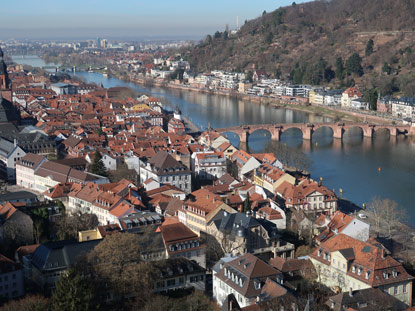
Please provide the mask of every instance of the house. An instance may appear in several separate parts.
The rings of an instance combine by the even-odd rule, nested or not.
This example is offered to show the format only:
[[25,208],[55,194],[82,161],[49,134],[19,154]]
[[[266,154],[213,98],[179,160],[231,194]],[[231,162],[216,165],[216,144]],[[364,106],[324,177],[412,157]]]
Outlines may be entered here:
[[35,178],[35,172],[41,164],[48,160],[46,157],[32,153],[28,153],[16,163],[16,184],[21,187],[31,190],[35,190],[35,186],[34,182]]
[[391,111],[393,116],[404,119],[411,119],[411,120],[415,119],[415,98],[405,97],[401,97],[401,98],[393,100],[391,100]]
[[297,210],[302,210],[307,213],[330,215],[334,214],[337,209],[337,198],[334,192],[321,184],[309,179],[304,179],[297,185],[293,185],[286,181],[279,185],[276,190],[277,195],[281,197],[285,200],[285,204],[287,208],[293,208]]
[[282,286],[283,277],[281,272],[252,254],[248,253],[232,260],[223,262],[213,268],[217,270],[213,275],[213,298],[221,307],[229,294],[233,293],[238,302],[241,307],[245,307],[253,304],[258,300],[260,295],[265,293],[263,289],[267,283],[270,283],[278,288],[281,296],[287,293],[287,289]]
[[168,133],[175,133],[173,134],[184,133],[185,131],[185,126],[182,121],[176,118],[172,118],[168,123]]
[[287,182],[288,184],[295,185],[296,181],[295,177],[285,172],[281,169],[277,167],[272,166],[268,164],[263,164],[255,170],[253,177],[253,183],[267,190],[271,193],[276,193],[278,188],[283,182]]
[[225,253],[229,253],[235,255],[239,255],[247,253],[260,254],[267,254],[271,257],[280,256],[286,258],[291,258],[294,254],[294,245],[280,240],[277,231],[276,225],[264,219],[256,219],[247,214],[239,213],[231,213],[221,210],[208,222],[207,233],[214,238],[222,248]]
[[293,287],[297,290],[306,290],[310,285],[314,286],[312,282],[309,281],[315,276],[316,272],[312,263],[309,258],[301,258],[295,259],[291,258],[285,259],[277,256],[269,260],[269,264],[271,265],[283,273],[284,279],[286,281]]
[[273,223],[277,226],[277,229],[282,230],[286,229],[286,215],[285,211],[278,206],[275,202],[271,202],[270,206],[266,206],[260,207],[256,213],[256,218],[266,219],[267,220]]
[[0,204],[6,204],[7,202],[20,204],[24,204],[25,206],[29,206],[34,205],[39,202],[37,195],[31,192],[25,191],[18,191],[14,192],[7,192],[3,194],[0,194]]
[[194,152],[191,156],[191,168],[193,173],[195,177],[202,181],[210,180],[214,180],[219,178],[223,176],[227,171],[227,167],[226,160],[223,153],[219,152],[211,151],[205,151],[203,152]]
[[412,304],[412,281],[415,278],[408,274],[402,264],[388,255],[386,255],[384,250],[372,244],[355,239],[344,234],[339,234],[320,244],[320,246],[309,256],[317,272],[317,281],[334,290],[346,292],[350,289],[355,290],[359,290],[369,288],[378,288],[401,301],[410,307]]
[[326,303],[327,306],[334,311],[353,310],[365,310],[370,311],[385,310],[398,311],[409,310],[406,305],[399,300],[389,294],[384,292],[378,288],[369,288],[365,289],[354,291],[350,289],[348,292],[343,292],[329,298]]
[[183,257],[176,258],[170,258],[163,260],[159,260],[152,263],[157,276],[158,276],[153,288],[155,293],[167,293],[171,291],[175,291],[181,289],[194,289],[204,291],[206,286],[205,269],[201,267],[195,262]]
[[139,212],[138,206],[132,202],[128,201],[126,196],[130,194],[129,185],[125,185],[118,183],[100,185],[93,183],[89,183],[72,189],[72,190],[68,195],[68,212],[73,213],[80,211],[84,213],[91,213],[96,215],[100,224],[102,225],[118,223],[120,218]]
[[235,152],[237,151],[237,148],[233,146],[233,145],[228,142],[222,142],[219,146],[214,149],[217,151],[223,153],[226,159],[230,159]]
[[0,255],[0,297],[5,300],[12,299],[24,296],[25,292],[23,273],[23,267],[10,259],[1,254]]
[[32,255],[25,256],[32,271],[32,281],[39,286],[39,288],[48,292],[55,288],[55,284],[61,275],[66,273],[70,267],[74,264],[79,257],[92,251],[95,246],[99,244],[101,240],[96,240],[84,242],[79,242],[75,240],[64,240],[66,241],[48,242],[50,243],[41,244]]
[[210,219],[216,215],[220,210],[224,210],[230,213],[235,213],[235,211],[221,200],[220,196],[216,195],[205,189],[200,189],[193,192],[189,195],[189,199],[184,202],[181,209],[177,210],[178,219],[194,232],[200,236],[201,232],[207,232],[207,226]]
[[255,158],[263,164],[266,164],[277,168],[281,170],[283,170],[283,165],[281,161],[280,161],[275,157],[273,153],[256,153],[251,155],[255,157]]
[[72,182],[76,183],[85,184],[92,182],[98,184],[110,183],[107,177],[96,175],[88,172],[84,172],[74,169],[69,166],[50,161],[44,161],[38,168],[35,172],[35,191],[43,192],[50,188],[62,183]]
[[73,84],[65,83],[55,83],[51,85],[51,89],[58,95],[73,95],[78,93],[78,86]]
[[143,182],[150,178],[162,184],[169,184],[177,187],[187,193],[191,193],[191,171],[183,164],[172,157],[171,155],[164,151],[158,151],[154,156],[149,159],[143,159],[140,169],[140,178]]
[[341,102],[341,107],[350,108],[351,106],[352,101],[358,99],[362,97],[362,93],[354,87],[351,87],[347,89],[342,93]]
[[19,147],[15,139],[13,143],[1,137],[0,138],[0,176],[4,179],[8,181],[16,181],[16,163],[27,154]]
[[316,243],[320,244],[326,241],[332,237],[338,234],[342,233],[347,235],[353,238],[366,242],[369,238],[370,225],[352,216],[345,214],[338,210],[333,216],[331,220],[328,224],[325,230],[318,235],[315,239]]
[[242,180],[244,175],[247,173],[252,171],[259,167],[261,164],[256,158],[246,152],[242,150],[238,150],[232,155],[231,160],[237,165],[238,169],[238,174],[240,179]]
[[206,268],[206,246],[202,239],[196,234],[182,223],[177,221],[172,223],[164,224],[160,227],[160,230],[167,253],[169,258],[180,257],[184,257],[194,261],[198,263],[201,267]]
[[0,242],[6,249],[11,248],[18,246],[32,244],[34,235],[33,232],[33,222],[30,216],[16,208],[16,206],[9,202],[8,202],[0,206]]

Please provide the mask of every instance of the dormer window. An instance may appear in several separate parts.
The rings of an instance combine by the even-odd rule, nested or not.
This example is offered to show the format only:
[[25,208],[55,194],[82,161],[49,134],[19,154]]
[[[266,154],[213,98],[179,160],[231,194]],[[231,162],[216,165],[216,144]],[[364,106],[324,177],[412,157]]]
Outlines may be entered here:
[[362,275],[363,269],[362,268],[358,268],[358,274],[359,276]]
[[383,275],[384,279],[388,279],[389,278],[389,274],[387,272],[383,272]]
[[369,271],[367,271],[365,275],[365,278],[368,279],[370,278],[371,272]]
[[352,269],[352,273],[355,273],[356,271],[356,266],[353,266]]
[[321,257],[322,250],[321,249],[317,251],[319,252],[317,253],[318,257]]
[[325,259],[326,260],[328,256],[329,255],[325,252],[323,255],[323,259]]
[[392,273],[392,275],[395,279],[398,275],[398,273],[395,269]]

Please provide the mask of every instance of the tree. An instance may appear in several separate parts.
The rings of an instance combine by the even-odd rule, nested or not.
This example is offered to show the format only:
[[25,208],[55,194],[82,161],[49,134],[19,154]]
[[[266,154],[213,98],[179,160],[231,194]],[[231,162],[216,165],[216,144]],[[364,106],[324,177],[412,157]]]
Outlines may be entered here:
[[343,80],[345,76],[345,70],[343,62],[343,59],[340,57],[339,56],[336,60],[336,67],[335,74],[337,79],[339,80]]
[[44,208],[39,208],[32,210],[32,214],[33,226],[36,243],[39,243],[44,241],[48,239],[49,235],[49,214],[47,208],[43,207]]
[[70,215],[63,213],[57,218],[53,224],[53,228],[56,235],[60,240],[76,239],[79,231],[89,230],[95,228],[98,224],[98,219],[96,215],[86,213],[78,212]]
[[367,43],[366,47],[365,52],[366,57],[370,56],[373,52],[374,43],[373,39],[370,39]]
[[228,31],[224,31],[223,33],[223,37],[226,41],[228,39],[229,35]]
[[239,170],[237,165],[236,162],[229,159],[226,160],[227,168],[227,173],[231,175],[233,178],[237,179],[239,175]]
[[247,195],[247,196],[243,204],[244,213],[250,212],[251,210],[251,205],[250,196],[248,192]]
[[364,97],[365,101],[369,103],[369,109],[373,111],[376,111],[377,109],[377,105],[378,93],[376,89],[374,88],[367,90]]
[[389,238],[392,238],[393,229],[396,227],[405,216],[405,211],[399,208],[396,202],[389,199],[382,199],[378,197],[374,197],[368,206],[368,210],[369,210],[373,213],[375,222],[375,232],[379,235],[381,228],[381,224],[385,223],[384,224]]
[[221,33],[218,31],[216,31],[214,35],[214,38],[217,39],[221,37]]
[[207,43],[207,45],[210,44],[212,41],[212,37],[209,33],[209,35],[207,35],[204,41],[206,45]]
[[97,309],[97,306],[94,306],[93,301],[92,284],[88,284],[86,280],[74,269],[70,269],[66,274],[62,274],[59,280],[56,284],[56,287],[52,294],[52,311],[86,311],[90,310]]
[[346,62],[346,70],[349,75],[354,74],[361,76],[363,75],[363,69],[361,65],[362,59],[359,55],[358,53],[354,53],[354,54],[350,56]]
[[265,41],[267,44],[271,44],[273,40],[273,34],[272,32],[268,32],[267,37],[266,35]]
[[391,74],[392,69],[387,62],[384,62],[384,64],[382,68],[382,72],[386,73],[387,75]]
[[50,306],[50,300],[44,297],[45,296],[27,296],[18,300],[12,300],[9,302],[2,306],[1,310],[6,311],[45,311],[49,310]]
[[91,173],[102,176],[107,176],[107,171],[105,166],[102,160],[102,156],[100,152],[98,151],[96,151],[94,155],[93,162],[90,171]]
[[140,236],[136,234],[122,233],[116,233],[111,235],[107,235],[102,242],[97,245],[87,258],[88,265],[90,270],[89,273],[97,282],[101,282],[101,286],[108,287],[121,298],[132,295],[144,303],[150,296],[152,291],[154,278],[155,278],[154,271],[149,263],[143,262],[141,256],[141,251],[139,247]]

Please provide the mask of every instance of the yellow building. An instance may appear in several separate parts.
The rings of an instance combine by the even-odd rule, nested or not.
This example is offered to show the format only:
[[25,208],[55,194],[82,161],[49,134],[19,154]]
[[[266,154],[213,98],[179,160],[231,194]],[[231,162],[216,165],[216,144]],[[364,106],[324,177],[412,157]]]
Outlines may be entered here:
[[150,110],[150,108],[147,104],[143,103],[139,103],[141,104],[137,104],[132,107],[131,110],[134,111]]

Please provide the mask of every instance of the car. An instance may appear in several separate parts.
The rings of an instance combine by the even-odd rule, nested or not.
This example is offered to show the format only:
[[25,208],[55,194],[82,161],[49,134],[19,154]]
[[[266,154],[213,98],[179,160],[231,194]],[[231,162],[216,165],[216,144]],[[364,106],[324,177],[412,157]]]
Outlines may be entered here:
[[367,215],[363,213],[359,213],[358,216],[358,217],[362,219],[366,219],[367,217]]

